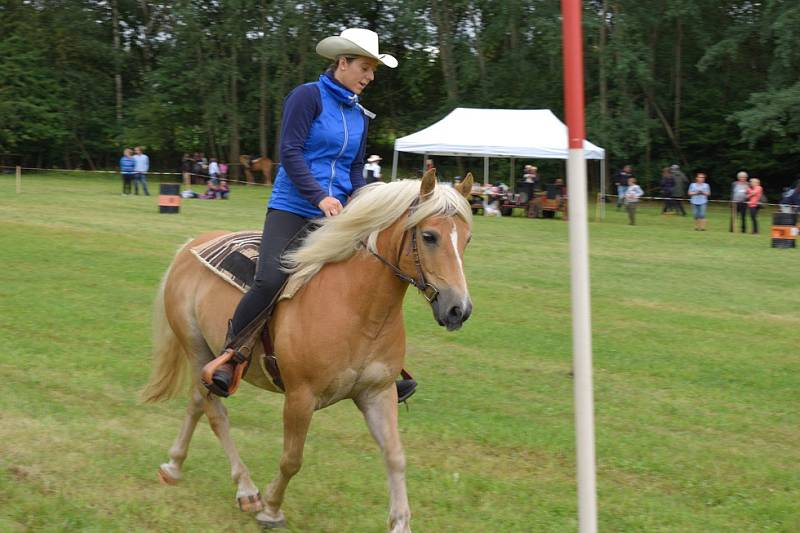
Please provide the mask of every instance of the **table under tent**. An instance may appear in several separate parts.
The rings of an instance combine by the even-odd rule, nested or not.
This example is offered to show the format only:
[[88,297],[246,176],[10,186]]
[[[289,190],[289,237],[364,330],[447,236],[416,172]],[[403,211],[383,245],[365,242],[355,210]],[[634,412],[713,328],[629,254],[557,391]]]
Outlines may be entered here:
[[[454,156],[479,157],[484,159],[483,184],[489,185],[489,158],[511,158],[511,186],[514,186],[514,162],[515,158],[538,159],[568,159],[567,127],[548,109],[523,110],[497,109],[456,108],[441,120],[419,131],[395,141],[392,169],[392,180],[397,178],[398,152],[422,154],[424,160],[431,156]],[[586,158],[600,161],[600,178],[599,182],[600,198],[605,198],[605,150],[588,141],[584,141],[584,150]],[[604,210],[601,204],[598,210]]]

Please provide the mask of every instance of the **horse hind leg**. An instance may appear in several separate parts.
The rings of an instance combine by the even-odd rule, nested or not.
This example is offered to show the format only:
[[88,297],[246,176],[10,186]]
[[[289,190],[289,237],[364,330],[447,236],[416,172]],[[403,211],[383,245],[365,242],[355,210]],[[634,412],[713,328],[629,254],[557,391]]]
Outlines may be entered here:
[[174,485],[182,478],[181,471],[182,465],[188,453],[189,444],[198,422],[203,413],[203,399],[200,391],[194,390],[192,394],[186,410],[186,415],[178,435],[169,451],[170,462],[160,465],[158,472],[159,479],[163,484]]
[[230,435],[230,424],[226,409],[220,399],[212,394],[203,398],[203,409],[215,434],[218,438],[227,455],[231,465],[231,475],[233,480],[237,485],[236,499],[240,509],[245,512],[259,512],[264,508],[259,491],[251,479],[249,471],[241,459],[237,449]]

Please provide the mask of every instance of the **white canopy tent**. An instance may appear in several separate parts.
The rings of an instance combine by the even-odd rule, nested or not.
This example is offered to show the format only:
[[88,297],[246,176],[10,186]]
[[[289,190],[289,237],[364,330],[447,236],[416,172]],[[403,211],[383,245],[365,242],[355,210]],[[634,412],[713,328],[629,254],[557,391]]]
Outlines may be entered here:
[[[484,184],[489,184],[489,158],[501,158],[562,159],[568,159],[568,138],[567,127],[548,109],[527,110],[456,108],[441,120],[422,130],[396,140],[392,170],[392,180],[397,177],[398,152],[423,154],[424,158],[431,156],[463,156],[484,158]],[[605,150],[588,141],[584,141],[584,151],[587,159],[601,160],[600,194],[605,197]]]

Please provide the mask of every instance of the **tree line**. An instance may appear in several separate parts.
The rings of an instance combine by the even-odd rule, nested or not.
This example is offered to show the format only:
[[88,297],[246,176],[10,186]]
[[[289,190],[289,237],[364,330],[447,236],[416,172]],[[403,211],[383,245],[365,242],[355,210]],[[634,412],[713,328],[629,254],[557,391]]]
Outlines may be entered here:
[[[236,0],[155,2],[142,0],[3,0],[0,4],[0,146],[1,161],[41,167],[114,168],[123,146],[145,145],[155,168],[174,169],[183,152],[204,151],[207,156],[235,163],[241,154],[277,156],[282,100],[293,86],[316,79],[328,63],[313,52],[316,42],[349,26],[369,27],[380,34],[382,48],[399,58],[398,69],[381,69],[361,101],[378,116],[370,128],[369,152],[390,156],[394,139],[430,125],[456,107],[549,108],[563,118],[560,3],[555,0]],[[800,168],[800,3],[790,0],[584,0],[587,137],[607,150],[611,168],[631,163],[646,186],[656,184],[662,166],[678,162],[684,169],[707,171],[713,183],[728,184],[742,167],[774,189],[794,181]]]

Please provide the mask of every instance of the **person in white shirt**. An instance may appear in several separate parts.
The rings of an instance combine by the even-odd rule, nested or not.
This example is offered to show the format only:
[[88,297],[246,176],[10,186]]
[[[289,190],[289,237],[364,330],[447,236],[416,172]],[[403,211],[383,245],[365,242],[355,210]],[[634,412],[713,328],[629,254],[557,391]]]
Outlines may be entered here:
[[219,165],[216,159],[212,158],[209,164],[208,170],[209,176],[213,184],[216,185],[219,183],[219,179],[220,169]]
[[367,164],[364,165],[363,172],[366,184],[369,184],[381,180],[381,168],[378,163],[383,160],[380,156],[372,154],[367,160]]
[[138,195],[139,185],[141,183],[144,195],[150,196],[147,185],[146,174],[149,170],[149,157],[143,153],[143,150],[141,146],[137,146],[134,151],[135,151],[133,158],[135,163],[134,168],[135,175],[134,178],[134,190],[136,195]]
[[748,207],[747,202],[750,189],[750,185],[748,181],[749,177],[748,173],[744,171],[737,172],[737,180],[732,185],[731,196],[731,200],[735,206],[736,211],[735,212],[740,219],[742,233],[746,233],[746,219],[748,211]]
[[640,198],[644,193],[640,186],[636,182],[636,177],[629,177],[627,188],[625,189],[624,198],[625,207],[629,218],[629,225],[635,225],[635,220],[636,210]]

